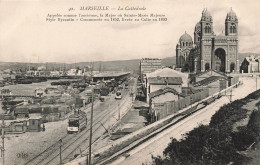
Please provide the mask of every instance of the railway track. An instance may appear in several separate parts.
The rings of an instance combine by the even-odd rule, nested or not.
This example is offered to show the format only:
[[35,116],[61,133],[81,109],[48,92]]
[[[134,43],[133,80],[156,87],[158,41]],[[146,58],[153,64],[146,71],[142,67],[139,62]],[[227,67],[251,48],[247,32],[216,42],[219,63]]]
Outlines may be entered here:
[[[167,124],[164,126],[163,126],[157,130],[137,140],[133,142],[129,145],[118,151],[114,153],[110,156],[102,160],[98,160],[95,163],[102,165],[111,164],[115,161],[121,157],[127,158],[127,157],[131,155],[127,153],[136,148],[144,143],[148,141],[159,134],[173,126],[180,123],[189,117],[191,117],[193,114],[198,113],[206,107],[207,106],[204,106],[197,109],[197,108],[187,113],[185,112],[179,114],[174,117],[173,117],[172,121]],[[218,100],[218,99],[213,102],[217,103],[222,101],[220,100]],[[183,125],[183,124],[184,123],[180,124]],[[117,164],[116,162],[115,164]]]
[[[65,159],[73,154],[75,150],[77,150],[82,144],[88,140],[89,136],[87,133],[90,129],[89,128],[85,129],[76,135],[69,135],[67,134],[61,138],[62,140],[62,159],[65,160]],[[57,142],[52,145],[36,156],[24,164],[32,165],[39,164],[59,164],[60,148],[60,143]],[[109,113],[110,114],[114,114],[118,109],[118,105],[114,103],[118,101],[114,100],[109,104],[113,105],[109,107],[105,106],[101,106],[99,110],[94,110],[95,113],[93,123],[93,136],[102,126],[100,123],[107,121],[110,117]],[[123,105],[129,99],[125,96],[127,96],[129,92],[128,90],[123,92],[123,101],[119,104]],[[99,137],[103,134],[96,136],[93,139],[93,144]]]
[[[89,131],[85,131],[87,132],[81,136],[80,136],[74,141],[73,139],[72,143],[71,143],[67,145],[62,148],[62,156],[65,157],[67,161],[70,161],[69,156],[72,160],[74,158],[74,154],[73,156],[74,151],[79,149],[80,146],[82,150],[83,150],[87,149],[88,145],[87,141],[88,143],[89,134],[85,134]],[[102,120],[101,121],[97,121],[95,124],[94,123],[92,128],[93,130],[93,136],[92,138],[93,140],[92,144],[96,142],[100,137],[100,136],[104,134],[105,131],[104,130],[102,124],[101,126],[100,122],[102,123],[106,121],[111,117],[107,114],[107,113],[102,116]],[[55,155],[53,158],[46,162],[46,161],[41,162],[41,164],[47,165],[49,164],[53,164],[50,162],[54,162],[54,164],[58,164],[59,162],[59,152],[55,154]],[[113,113],[117,112],[117,108],[111,107],[115,109],[112,113]],[[128,100],[126,99],[125,98],[124,103]],[[100,133],[99,135],[97,132],[100,131]],[[87,135],[85,138],[84,135]],[[85,147],[82,146],[85,144]],[[104,131],[101,131],[99,130],[103,130]]]

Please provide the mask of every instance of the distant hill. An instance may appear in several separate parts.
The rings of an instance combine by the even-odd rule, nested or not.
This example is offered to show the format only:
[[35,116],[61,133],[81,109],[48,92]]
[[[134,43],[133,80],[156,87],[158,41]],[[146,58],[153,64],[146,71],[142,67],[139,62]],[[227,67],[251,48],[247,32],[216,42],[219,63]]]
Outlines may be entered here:
[[255,57],[260,56],[260,54],[254,53],[239,53],[239,62],[242,63],[246,56],[247,57],[251,55],[254,55]]
[[162,65],[165,66],[172,66],[176,64],[176,56],[171,56],[173,57],[167,57],[162,59]]
[[[70,64],[64,63],[26,63],[6,62],[0,62],[0,70],[8,69],[15,70],[20,69],[25,70],[25,69],[30,67],[31,69],[35,68],[35,69],[40,66],[44,66],[49,70],[57,70],[65,68],[67,69],[79,67],[82,68],[85,66],[94,66],[94,70],[109,71],[138,71],[139,67],[140,59],[134,59],[132,60],[127,60],[107,61],[86,62],[74,63]],[[162,65],[165,66],[171,66],[176,64],[176,56],[171,56],[173,57],[167,57],[162,59]],[[239,53],[239,58],[240,64],[244,59],[244,58],[250,55],[260,56],[260,54],[254,53]]]

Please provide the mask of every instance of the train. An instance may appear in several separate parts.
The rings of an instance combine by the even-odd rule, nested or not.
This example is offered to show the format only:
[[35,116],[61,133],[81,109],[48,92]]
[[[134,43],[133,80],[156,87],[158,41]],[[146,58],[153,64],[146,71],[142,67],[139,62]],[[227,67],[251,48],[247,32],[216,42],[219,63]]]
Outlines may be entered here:
[[73,112],[75,113],[69,116],[67,131],[68,134],[76,133],[81,131],[85,129],[87,125],[87,120],[86,113],[79,110],[77,112]]
[[122,95],[120,91],[117,91],[116,94],[115,99],[119,99],[119,101],[122,97]]

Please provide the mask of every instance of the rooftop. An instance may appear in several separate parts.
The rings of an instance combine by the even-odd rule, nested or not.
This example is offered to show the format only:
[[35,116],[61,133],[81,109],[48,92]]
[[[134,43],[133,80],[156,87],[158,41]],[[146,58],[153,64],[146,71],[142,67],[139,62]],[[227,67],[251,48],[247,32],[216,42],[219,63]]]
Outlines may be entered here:
[[164,85],[181,85],[183,82],[181,77],[161,77],[157,76],[159,77],[150,77],[149,76],[148,81],[150,84],[162,85],[166,84]]
[[227,79],[219,76],[212,76],[210,77],[209,77],[195,83],[194,82],[194,87],[203,86],[207,85],[218,80],[225,79]]
[[130,74],[130,72],[101,72],[103,73],[98,73],[93,76],[94,77],[117,77],[125,75]]
[[195,75],[197,77],[202,75],[205,74],[209,73],[214,72],[224,77],[228,77],[225,73],[216,71],[214,70],[207,70],[209,71],[202,72]]
[[183,95],[179,93],[174,89],[169,87],[164,87],[166,88],[160,89],[149,94],[149,97],[152,98],[153,98],[166,93],[172,93],[180,96],[184,96]]

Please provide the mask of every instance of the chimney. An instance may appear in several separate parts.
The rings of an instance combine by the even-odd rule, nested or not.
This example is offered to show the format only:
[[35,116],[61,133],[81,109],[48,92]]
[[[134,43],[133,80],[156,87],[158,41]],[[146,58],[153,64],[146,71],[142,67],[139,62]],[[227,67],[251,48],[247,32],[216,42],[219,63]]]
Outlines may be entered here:
[[167,76],[164,80],[166,84],[167,87],[168,85],[168,78]]

